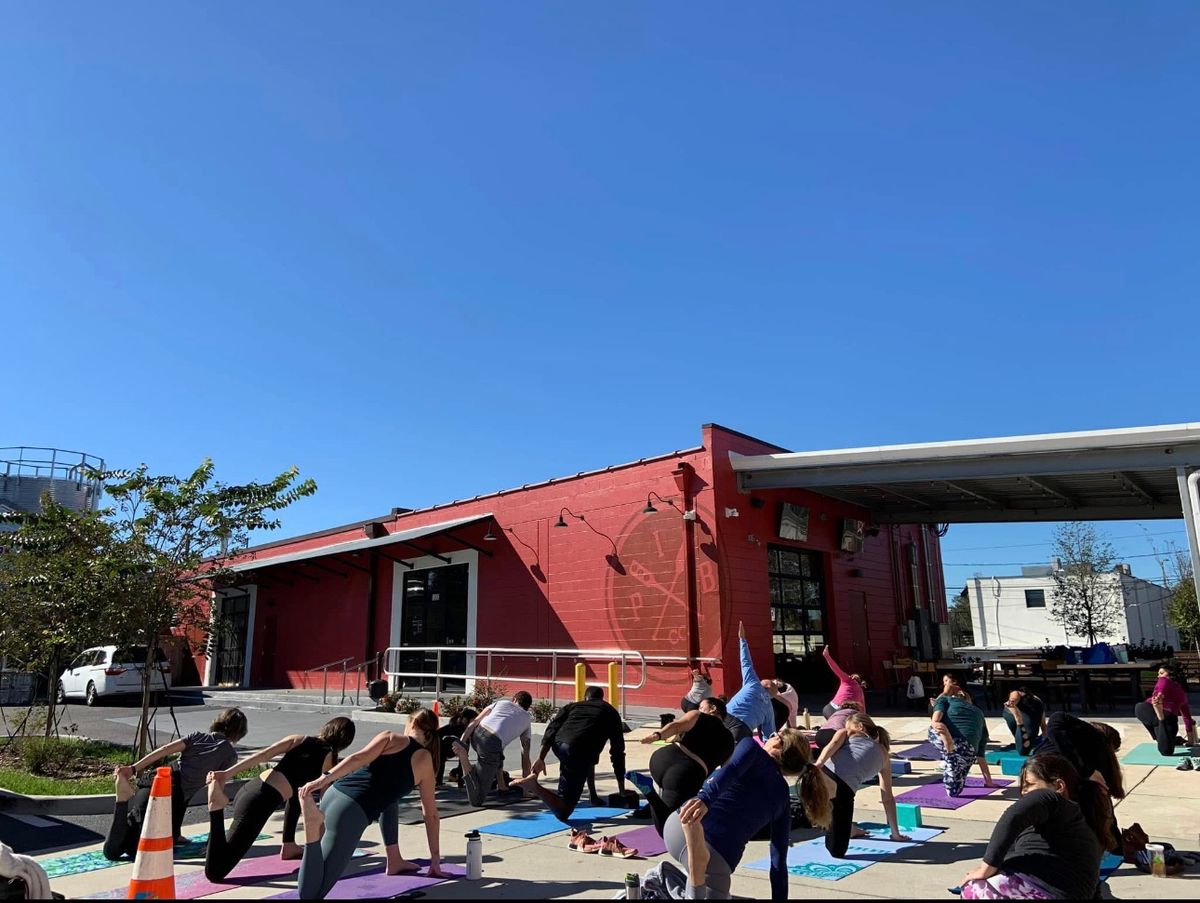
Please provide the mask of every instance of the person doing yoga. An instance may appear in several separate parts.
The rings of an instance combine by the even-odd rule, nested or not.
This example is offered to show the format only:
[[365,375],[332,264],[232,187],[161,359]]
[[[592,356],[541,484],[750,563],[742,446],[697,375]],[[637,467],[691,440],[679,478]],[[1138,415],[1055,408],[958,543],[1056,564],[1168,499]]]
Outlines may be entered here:
[[1023,756],[1029,756],[1037,744],[1039,734],[1043,733],[1046,725],[1045,705],[1042,700],[1022,687],[1012,691],[1004,705],[1003,717],[1013,735],[1016,751]]
[[752,736],[757,729],[764,740],[776,732],[776,722],[772,700],[778,693],[773,680],[761,680],[755,670],[743,622],[739,622],[738,630],[742,679],[742,686],[727,704],[727,713],[741,722],[743,729],[735,733],[735,739],[740,740]]
[[[281,858],[287,860],[300,859],[304,850],[294,841],[300,813],[299,790],[336,765],[338,755],[354,741],[355,725],[349,718],[339,717],[328,721],[315,737],[298,734],[288,736],[226,769],[211,772],[209,776],[209,799],[210,827],[205,864],[205,875],[210,881],[219,882],[242,860],[271,816],[281,805],[285,806]],[[277,765],[245,783],[236,795],[232,823],[227,835],[224,822],[224,808],[229,803],[223,785],[237,773],[281,757]]]
[[720,719],[723,725],[730,734],[735,743],[749,735],[743,723],[738,719],[729,714],[725,700],[719,697],[708,697],[700,703],[699,712],[711,715]]
[[1100,784],[1114,800],[1124,798],[1123,774],[1117,755],[1121,745],[1121,736],[1114,728],[1101,722],[1089,722],[1063,712],[1055,712],[1048,717],[1043,741],[1036,752],[1040,755],[1057,754],[1067,759],[1081,778]]
[[[530,773],[531,719],[529,712],[533,699],[527,691],[519,691],[509,700],[499,700],[486,707],[464,730],[461,740],[454,742],[454,751],[460,762],[463,778],[471,806],[482,806],[485,798],[497,778],[504,783],[503,770],[506,746],[519,738],[521,745],[522,775]],[[478,763],[471,766],[468,756],[468,744],[476,750]],[[499,786],[497,790],[506,791],[508,786]]]
[[1084,800],[1076,801],[1076,788],[1085,787],[1088,793],[1104,793],[1096,784],[1081,780],[1066,758],[1038,753],[1026,762],[1019,778],[1021,798],[1008,807],[997,823],[979,866],[962,879],[961,890],[963,899],[1091,899],[1097,891],[1102,853],[1097,837],[1109,833],[1102,810],[1090,809]]
[[833,738],[838,731],[845,727],[848,720],[851,716],[860,712],[856,703],[850,702],[842,702],[839,707],[826,717],[825,722],[816,730],[813,742],[822,750]]
[[834,659],[827,644],[822,651],[823,657],[839,681],[839,686],[830,702],[824,707],[823,714],[826,718],[830,717],[836,709],[840,707],[842,703],[849,702],[855,703],[861,712],[866,712],[867,708],[865,697],[866,681],[857,673],[851,674],[846,672]]
[[681,700],[681,710],[686,713],[698,709],[701,702],[710,695],[712,683],[711,678],[696,668],[691,669],[692,685],[688,692]]
[[730,761],[709,777],[699,792],[666,820],[663,836],[669,853],[689,870],[685,896],[690,899],[729,899],[732,872],[739,864],[749,841],[763,829],[769,827],[771,897],[775,900],[788,899],[787,853],[791,834],[791,793],[785,777],[798,777],[798,795],[807,819],[815,826],[829,828],[833,819],[828,789],[822,773],[813,766],[808,740],[798,731],[786,729],[768,739],[763,747],[749,737],[739,742]]
[[[583,701],[566,704],[547,726],[539,755],[528,774],[510,783],[527,787],[542,799],[559,819],[566,820],[576,808],[585,786],[593,776],[603,748],[607,742],[619,793],[625,792],[625,748],[622,719],[616,709],[605,701],[601,687],[588,687]],[[546,755],[552,750],[559,761],[560,771],[557,793],[538,784],[537,778],[546,768]]]
[[[442,787],[445,782],[445,769],[448,761],[455,757],[453,741],[460,739],[469,724],[478,716],[478,712],[471,708],[467,708],[449,718],[448,723],[440,727],[438,731],[439,741],[439,753],[436,780],[437,787]],[[460,787],[464,783],[460,779]]]
[[955,683],[949,682],[950,691],[939,696],[934,705],[928,739],[942,755],[944,761],[943,780],[948,796],[958,797],[965,786],[967,775],[973,762],[978,762],[986,787],[996,787],[984,756],[989,737],[984,714]]
[[[410,715],[403,734],[390,731],[380,732],[364,749],[345,758],[330,771],[300,788],[305,841],[297,888],[301,899],[324,899],[344,873],[365,830],[373,822],[378,820],[385,849],[387,874],[394,875],[418,870],[418,865],[402,858],[398,844],[399,801],[416,788],[419,793],[430,856],[428,874],[432,877],[449,877],[440,866],[440,822],[435,795],[438,718],[429,709],[420,709]],[[325,791],[318,808],[315,794]]]
[[880,796],[893,841],[907,841],[911,839],[900,832],[892,783],[889,733],[864,714],[855,712],[848,717],[845,727],[837,731],[829,743],[822,749],[815,762],[816,767],[821,769],[833,798],[831,827],[827,833],[825,845],[831,855],[843,859],[852,838],[865,836],[866,832],[858,828],[853,821],[855,795],[868,780],[877,776],[880,783]]
[[642,739],[643,745],[677,737],[678,741],[656,750],[650,758],[649,769],[657,790],[651,785],[643,788],[656,830],[662,835],[667,818],[698,793],[707,778],[730,759],[735,746],[732,736],[717,716],[697,710],[686,714]]
[[121,766],[115,769],[115,803],[113,820],[103,848],[103,855],[112,862],[135,854],[150,796],[150,786],[135,790],[134,781],[138,774],[175,753],[180,757],[172,767],[172,832],[177,843],[181,841],[181,829],[186,810],[194,796],[204,788],[209,771],[227,768],[237,760],[237,753],[233,746],[245,737],[248,727],[246,716],[240,709],[231,708],[223,711],[215,718],[207,732],[195,732],[152,751],[131,766]]
[[1135,706],[1135,717],[1141,722],[1157,745],[1158,751],[1163,757],[1173,754],[1175,746],[1183,744],[1184,739],[1178,736],[1180,718],[1182,720],[1187,734],[1186,743],[1194,747],[1197,741],[1196,730],[1188,702],[1187,694],[1181,684],[1172,678],[1167,668],[1161,667],[1158,671],[1158,677],[1154,688],[1149,698]]

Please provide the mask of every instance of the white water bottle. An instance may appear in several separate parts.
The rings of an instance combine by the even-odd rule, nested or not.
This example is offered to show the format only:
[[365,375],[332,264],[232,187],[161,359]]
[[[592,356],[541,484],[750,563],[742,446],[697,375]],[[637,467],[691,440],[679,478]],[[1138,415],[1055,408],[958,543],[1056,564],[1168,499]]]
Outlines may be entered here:
[[474,830],[465,835],[467,840],[466,849],[466,872],[465,876],[467,880],[479,880],[482,876],[482,844],[481,837],[478,831]]

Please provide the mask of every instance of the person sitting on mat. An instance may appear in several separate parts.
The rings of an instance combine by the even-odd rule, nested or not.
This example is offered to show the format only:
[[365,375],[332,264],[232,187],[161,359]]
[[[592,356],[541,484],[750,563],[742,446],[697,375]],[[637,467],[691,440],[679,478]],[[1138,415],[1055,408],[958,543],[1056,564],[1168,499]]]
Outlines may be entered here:
[[1045,706],[1042,700],[1022,687],[1012,691],[1004,705],[1003,717],[1013,735],[1016,751],[1023,756],[1029,756],[1036,746],[1040,734],[1044,731],[1046,723]]
[[[1019,778],[1021,798],[1008,807],[997,823],[979,866],[962,879],[961,891],[963,899],[1090,899],[1096,894],[1103,851],[1097,837],[1109,828],[1088,819],[1087,808],[1074,800],[1075,788],[1082,786],[1077,773],[1064,757],[1039,753],[1026,762]],[[1103,792],[1090,782],[1084,781],[1095,792]]]
[[[246,854],[271,816],[281,805],[285,806],[282,840],[281,858],[287,860],[300,859],[304,850],[294,841],[300,814],[299,789],[335,766],[339,754],[354,741],[355,723],[346,717],[337,717],[327,722],[315,737],[298,734],[290,735],[224,770],[209,773],[209,796],[210,830],[205,861],[205,875],[210,881],[221,882]],[[236,796],[231,827],[227,835],[224,820],[224,810],[229,801],[224,790],[225,783],[236,774],[280,757],[278,764],[245,783]]]
[[[565,705],[547,726],[538,758],[532,765],[528,774],[511,782],[528,788],[542,799],[558,818],[565,821],[575,809],[589,778],[594,779],[594,768],[607,741],[619,793],[625,792],[625,748],[622,719],[616,709],[605,701],[603,688],[587,687],[584,700]],[[536,778],[546,769],[546,755],[552,750],[559,761],[560,771],[557,793],[542,787]]]
[[889,733],[865,714],[855,712],[848,717],[845,727],[838,730],[828,744],[822,749],[815,762],[817,768],[822,769],[832,797],[832,825],[825,838],[826,849],[835,857],[843,858],[852,838],[865,836],[866,832],[858,828],[853,822],[855,795],[869,779],[879,776],[880,796],[893,841],[907,841],[911,839],[900,832],[892,783]]
[[732,736],[717,716],[697,710],[686,714],[642,739],[643,745],[677,737],[678,741],[658,749],[650,756],[649,769],[653,782],[645,782],[629,777],[645,794],[656,830],[662,835],[667,818],[698,793],[707,778],[730,759],[735,746]]
[[690,899],[729,899],[732,872],[740,862],[749,841],[765,827],[770,829],[770,879],[772,900],[787,900],[788,888],[787,854],[792,830],[791,792],[785,777],[798,778],[798,795],[805,815],[812,825],[828,829],[832,823],[832,807],[824,774],[813,766],[809,742],[799,731],[786,729],[769,738],[763,747],[749,737],[739,742],[730,761],[711,775],[697,794],[667,819],[663,835],[669,854],[689,868],[686,895]]
[[[410,715],[403,733],[381,731],[364,749],[345,758],[331,770],[299,789],[305,837],[297,890],[301,899],[324,899],[337,881],[342,877],[367,826],[378,820],[385,849],[387,875],[416,872],[420,866],[401,857],[398,842],[399,801],[416,788],[419,792],[430,857],[428,873],[431,877],[449,877],[440,865],[440,821],[435,798],[436,762],[438,751],[438,720],[431,710],[422,708]],[[315,794],[325,791],[318,808]]]
[[688,692],[681,700],[681,708],[683,712],[687,713],[698,709],[701,702],[710,695],[712,683],[710,676],[703,673],[697,668],[691,669],[692,685]]
[[[475,709],[466,708],[449,718],[447,724],[439,728],[438,732],[439,742],[439,757],[436,783],[439,788],[445,784],[445,770],[448,761],[454,757],[453,741],[461,738],[466,728],[479,714]],[[458,786],[462,786],[461,774]],[[454,778],[453,772],[451,778],[452,782]]]
[[1182,718],[1187,735],[1186,744],[1196,746],[1196,728],[1191,714],[1186,691],[1171,675],[1166,667],[1160,667],[1156,684],[1149,698],[1135,706],[1135,717],[1141,722],[1157,745],[1160,755],[1171,756],[1176,746],[1184,744],[1184,738],[1178,736],[1179,722]]
[[[481,806],[493,783],[499,780],[498,791],[503,792],[508,790],[503,771],[506,746],[520,738],[522,775],[530,773],[531,719],[529,711],[533,701],[531,694],[525,691],[519,691],[509,700],[499,700],[489,705],[466,727],[460,740],[454,742],[454,751],[460,762],[469,802],[474,806]],[[468,744],[476,750],[477,764],[471,766],[468,755]]]
[[986,787],[993,788],[998,786],[992,779],[984,754],[989,739],[984,712],[971,702],[967,694],[954,684],[951,692],[940,695],[934,704],[928,738],[944,759],[943,782],[949,797],[958,797],[962,792],[972,763],[978,762]]
[[842,702],[826,719],[817,729],[813,741],[819,749],[823,749],[833,738],[838,731],[845,727],[848,720],[852,715],[860,713],[857,704],[852,702]]
[[214,720],[207,732],[195,732],[154,750],[130,766],[121,766],[115,769],[115,804],[113,820],[103,849],[105,857],[113,861],[135,853],[150,795],[150,786],[135,790],[134,782],[138,774],[177,752],[179,757],[172,767],[172,832],[176,843],[182,842],[181,829],[186,810],[194,796],[205,787],[209,771],[225,769],[237,761],[237,755],[234,745],[244,738],[249,727],[245,714],[238,707],[223,710]]
[[866,682],[858,673],[848,674],[834,659],[827,644],[822,651],[823,657],[839,681],[839,686],[832,699],[823,709],[823,714],[827,719],[844,702],[854,702],[864,714],[867,710],[865,695]]
[[743,622],[739,622],[738,632],[743,685],[727,704],[727,713],[742,723],[743,728],[735,733],[735,741],[752,736],[757,729],[764,741],[775,732],[775,715],[771,700],[779,693],[773,680],[760,680],[755,670]]

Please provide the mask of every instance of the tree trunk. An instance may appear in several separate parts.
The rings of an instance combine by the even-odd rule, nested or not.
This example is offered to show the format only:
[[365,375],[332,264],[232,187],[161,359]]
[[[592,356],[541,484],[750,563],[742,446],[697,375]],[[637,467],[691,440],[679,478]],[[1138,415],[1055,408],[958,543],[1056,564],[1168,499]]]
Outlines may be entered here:
[[153,640],[147,644],[147,657],[142,674],[142,690],[141,709],[136,742],[138,759],[142,759],[153,746],[150,737],[149,714],[151,695],[152,676],[151,667],[156,664],[155,659],[156,644]]
[[56,650],[51,656],[47,677],[48,694],[47,705],[47,716],[44,737],[50,738],[52,733],[56,733],[57,711],[58,664],[59,658],[58,652]]

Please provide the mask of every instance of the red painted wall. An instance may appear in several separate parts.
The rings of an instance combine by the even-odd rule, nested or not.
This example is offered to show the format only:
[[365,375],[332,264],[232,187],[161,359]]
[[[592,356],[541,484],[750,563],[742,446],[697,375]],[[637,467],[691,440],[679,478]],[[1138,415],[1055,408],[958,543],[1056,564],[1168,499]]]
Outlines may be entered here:
[[[689,683],[683,661],[688,654],[686,527],[680,512],[655,499],[656,514],[641,514],[650,491],[684,507],[675,474],[684,463],[693,469],[689,484],[697,514],[693,542],[696,565],[695,596],[700,654],[727,663],[713,668],[717,691],[734,692],[739,686],[736,633],[738,619],[745,620],[761,674],[773,673],[767,569],[767,544],[790,545],[775,537],[780,501],[794,501],[811,507],[809,543],[798,546],[824,552],[831,646],[846,667],[872,665],[872,676],[879,680],[878,662],[895,653],[897,613],[909,604],[903,578],[896,587],[893,539],[900,544],[919,538],[919,527],[886,528],[852,559],[836,552],[841,517],[869,518],[862,510],[809,493],[793,491],[755,492],[765,503],[758,509],[737,488],[728,453],[767,454],[780,449],[717,427],[704,427],[702,448],[397,516],[385,525],[389,533],[475,515],[494,514],[496,542],[483,542],[487,521],[453,531],[494,556],[479,555],[477,645],[496,647],[616,648],[642,651],[650,662],[647,687],[629,694],[630,703],[674,707]],[[282,575],[292,585],[260,583],[255,621],[253,680],[256,685],[302,686],[304,670],[348,655],[360,662],[367,653],[367,575],[356,571],[345,579],[307,568],[310,579]],[[376,571],[375,651],[390,642],[393,563],[381,558]],[[260,551],[258,559],[365,538],[357,528]],[[866,632],[853,630],[847,607],[866,599]],[[448,536],[422,539],[422,544],[444,554],[464,548]],[[494,658],[494,673],[514,689],[519,683],[502,675],[514,663]],[[585,523],[567,515],[565,528],[554,527],[563,506],[585,517]],[[538,697],[549,697],[548,688],[529,687]],[[737,519],[723,516],[726,507],[739,509]],[[570,663],[563,663],[559,676],[570,677]],[[931,538],[931,561],[937,550],[936,536]]]

